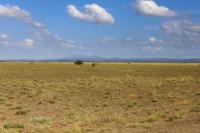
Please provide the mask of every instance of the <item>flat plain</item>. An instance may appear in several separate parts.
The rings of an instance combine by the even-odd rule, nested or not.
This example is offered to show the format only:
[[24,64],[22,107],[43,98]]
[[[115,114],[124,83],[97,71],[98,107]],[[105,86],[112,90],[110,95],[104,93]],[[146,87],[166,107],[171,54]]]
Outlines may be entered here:
[[200,65],[193,63],[99,63],[94,67],[91,66],[92,63],[86,63],[81,66],[77,66],[72,63],[16,63],[2,63],[0,65],[0,133],[152,133],[200,133]]

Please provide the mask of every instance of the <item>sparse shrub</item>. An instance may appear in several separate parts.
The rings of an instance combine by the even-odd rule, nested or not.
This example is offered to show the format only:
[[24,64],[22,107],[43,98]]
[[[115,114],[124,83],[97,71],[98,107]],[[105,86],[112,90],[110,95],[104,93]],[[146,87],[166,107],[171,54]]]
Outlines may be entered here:
[[72,127],[71,128],[75,126],[79,126],[83,127],[82,126],[86,127],[90,125],[94,122],[95,118],[93,115],[89,114],[85,113],[87,114],[81,114],[77,113],[75,114],[71,112],[70,112],[66,113],[66,115],[65,120],[68,124],[69,122]]
[[79,66],[83,65],[83,61],[81,60],[76,60],[74,63],[74,64]]
[[168,122],[173,122],[175,120],[179,119],[179,116],[175,115],[174,116],[170,116],[165,120]]
[[50,124],[50,118],[46,117],[36,117],[34,118],[33,118],[32,122],[35,124],[39,123],[40,124]]
[[25,115],[30,111],[28,110],[18,110],[18,112],[17,110],[15,114],[18,115]]
[[4,97],[0,96],[0,102],[2,102],[6,99]]
[[131,108],[135,107],[137,103],[135,102],[129,102],[127,106],[129,107],[127,108]]
[[18,129],[24,128],[24,125],[19,123],[8,123],[3,126],[5,129],[15,128],[19,128]]
[[149,124],[145,123],[140,123],[139,126],[140,127],[147,129],[151,129],[151,126]]
[[88,114],[87,114],[83,116],[82,121],[83,125],[86,125],[84,126],[92,124],[94,120],[93,116],[92,116]]
[[148,123],[153,122],[160,120],[160,119],[165,117],[165,114],[160,112],[153,112],[155,113],[151,113],[146,119],[145,118],[143,122],[150,122]]
[[74,114],[70,112],[66,114],[66,116],[67,120],[74,121],[78,121],[78,117]]
[[49,100],[48,102],[51,104],[55,104],[57,102],[54,100]]
[[137,122],[133,124],[130,126],[134,128],[141,127],[146,129],[150,129],[152,127],[147,123],[137,123]]
[[21,106],[17,106],[11,109],[15,110],[22,110],[24,108]]
[[5,102],[5,98],[2,96],[0,96],[0,104],[3,104]]

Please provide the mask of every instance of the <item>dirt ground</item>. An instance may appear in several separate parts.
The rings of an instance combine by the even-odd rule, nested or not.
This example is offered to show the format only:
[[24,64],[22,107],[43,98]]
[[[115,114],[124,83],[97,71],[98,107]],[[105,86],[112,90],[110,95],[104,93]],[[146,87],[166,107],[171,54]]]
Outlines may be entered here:
[[81,66],[77,66],[72,63],[2,63],[0,65],[0,133],[200,133],[200,65],[188,63],[106,63],[99,63],[94,67],[91,66],[92,63],[86,63]]

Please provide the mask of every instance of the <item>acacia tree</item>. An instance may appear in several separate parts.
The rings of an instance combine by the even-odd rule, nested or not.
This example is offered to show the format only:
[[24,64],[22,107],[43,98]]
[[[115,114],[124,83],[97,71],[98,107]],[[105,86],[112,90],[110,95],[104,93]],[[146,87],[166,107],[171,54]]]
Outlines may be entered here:
[[83,65],[83,61],[81,60],[76,60],[74,63],[74,64],[79,66]]

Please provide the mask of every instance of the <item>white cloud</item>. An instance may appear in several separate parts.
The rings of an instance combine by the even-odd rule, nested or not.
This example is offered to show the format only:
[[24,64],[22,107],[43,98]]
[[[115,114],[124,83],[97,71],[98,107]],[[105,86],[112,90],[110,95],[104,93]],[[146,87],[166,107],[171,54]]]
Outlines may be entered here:
[[78,49],[80,50],[85,49],[81,46],[77,46],[75,41],[67,40],[69,41],[65,41],[62,45],[64,48],[71,49]]
[[69,40],[64,42],[63,41],[62,46],[69,49],[73,49],[76,48],[75,43],[74,41]]
[[149,43],[153,44],[157,43],[157,38],[153,37],[149,37],[148,40]]
[[103,44],[110,44],[115,43],[115,38],[107,36],[104,36],[101,40],[100,38],[100,43]]
[[114,23],[114,20],[111,14],[107,12],[104,8],[96,4],[86,4],[85,6],[84,4],[84,9],[86,10],[82,11],[81,11],[76,8],[76,6],[72,5],[68,5],[66,8],[67,13],[71,16],[75,18],[80,20],[92,22],[99,23],[105,23],[110,24]]
[[[33,34],[31,38],[24,39],[22,42],[16,44],[20,44],[21,46],[28,47],[33,47],[33,44],[37,42],[37,43],[44,44],[51,44],[67,48],[74,48],[79,47],[81,46],[76,46],[68,42],[68,40],[60,39],[62,38],[57,35],[52,33],[46,28],[44,24],[38,21],[35,21],[32,17],[27,11],[22,9],[16,5],[13,6],[9,5],[1,5],[0,3],[0,17],[6,17],[16,19],[26,24],[34,30]],[[8,44],[8,41],[7,36],[2,34],[1,36],[0,34],[0,43],[7,44]],[[63,45],[64,43],[65,45],[65,46]]]
[[168,21],[163,23],[162,26],[162,27],[167,34],[171,36],[173,43],[185,44],[190,45],[199,45],[200,43],[200,24],[196,24],[190,21],[186,20],[183,20],[179,21]]
[[143,49],[141,50],[148,52],[154,53],[159,52],[160,52],[164,49],[161,47],[156,46],[158,47],[153,46],[155,47],[151,46],[145,46],[141,48]]
[[16,18],[22,20],[27,20],[31,19],[31,17],[28,12],[25,12],[27,11],[21,9],[17,6],[4,5],[0,5],[0,16],[9,17]]
[[133,40],[134,39],[130,37],[126,37],[125,40],[127,42],[129,42]]
[[4,34],[0,34],[0,46],[1,44],[4,45],[8,45],[9,43],[9,39],[8,35]]
[[34,21],[30,23],[31,25],[32,26],[36,28],[40,28],[44,27],[44,24],[40,22],[36,21]]
[[145,15],[155,16],[166,17],[173,17],[177,15],[176,12],[173,11],[166,7],[157,5],[154,0],[137,0],[136,3],[135,7],[138,12]]
[[32,48],[34,43],[34,40],[33,40],[29,38],[25,39],[21,42],[21,45],[25,47]]
[[37,21],[33,20],[30,14],[26,11],[22,9],[21,9],[16,5],[13,6],[9,5],[0,5],[0,16],[3,17],[8,17],[12,18],[17,19],[26,23],[32,26],[37,28],[38,27],[42,27],[43,25],[43,24]]
[[67,40],[63,39],[57,35],[52,33],[48,30],[46,29],[42,29],[44,30],[39,30],[34,33],[33,34],[32,38],[37,42],[44,44],[47,44],[53,46],[60,46],[67,49],[84,49],[80,46],[76,45],[76,42],[71,40]]
[[132,37],[129,36],[125,38],[124,42],[127,44],[131,44],[137,41],[136,40],[134,37]]

